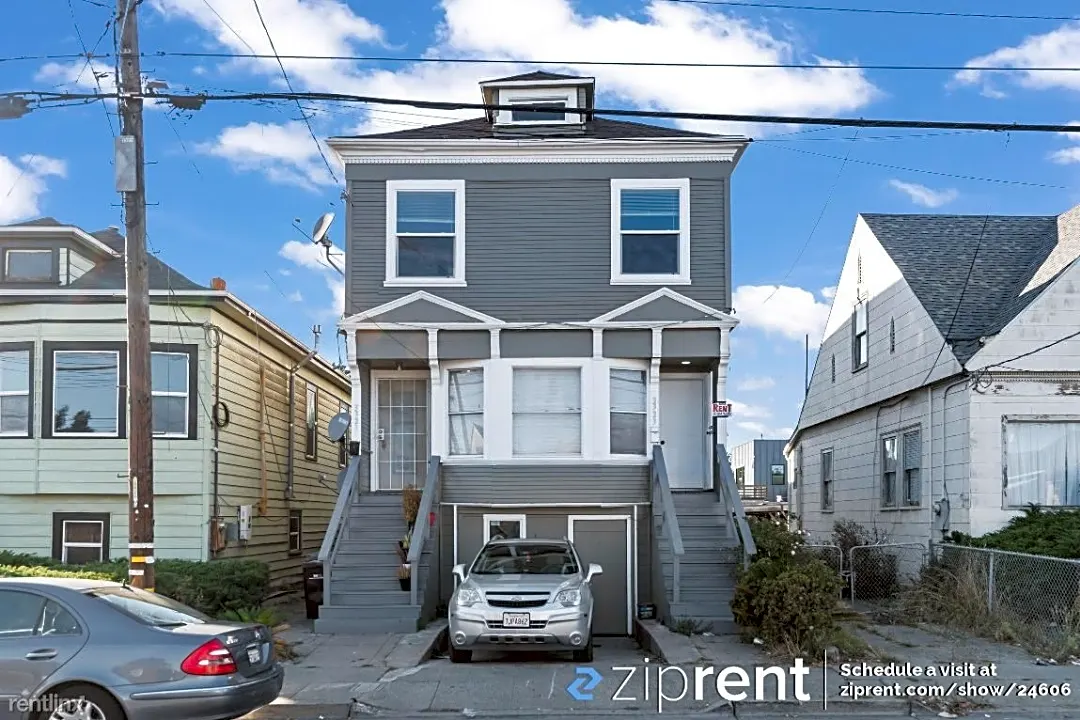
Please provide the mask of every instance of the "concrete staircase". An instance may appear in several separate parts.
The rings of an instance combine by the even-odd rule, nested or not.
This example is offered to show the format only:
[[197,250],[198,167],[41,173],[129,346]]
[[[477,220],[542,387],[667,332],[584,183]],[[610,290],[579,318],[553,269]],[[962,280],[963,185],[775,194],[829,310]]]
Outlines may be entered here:
[[733,634],[738,632],[730,607],[734,589],[736,568],[742,557],[742,550],[723,503],[714,491],[673,491],[672,495],[684,549],[679,564],[679,601],[675,602],[674,561],[670,542],[664,534],[657,539],[668,610],[664,623],[673,628],[681,621],[693,621],[697,626],[694,630],[705,630],[718,634]]
[[[400,492],[359,493],[349,508],[344,533],[338,544],[324,592],[324,603],[315,624],[315,633],[413,632],[418,629],[423,608],[411,605],[410,591],[401,589],[397,574],[400,563],[396,543],[405,536],[406,527],[402,513],[402,496]],[[412,582],[418,583],[418,600],[423,606],[434,544],[429,538],[419,568],[412,569]]]

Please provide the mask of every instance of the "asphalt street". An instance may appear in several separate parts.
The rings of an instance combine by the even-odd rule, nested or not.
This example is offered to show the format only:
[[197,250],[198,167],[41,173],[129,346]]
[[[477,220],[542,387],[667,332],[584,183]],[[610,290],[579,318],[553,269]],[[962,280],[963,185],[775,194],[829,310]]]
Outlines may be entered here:
[[[774,708],[740,708],[734,713],[730,710],[707,712],[665,712],[660,715],[654,712],[624,710],[606,713],[590,713],[561,710],[539,713],[478,712],[473,713],[449,712],[401,713],[356,709],[330,714],[324,712],[309,712],[301,707],[291,713],[280,706],[273,715],[255,714],[248,718],[262,720],[357,720],[361,718],[384,718],[388,720],[457,720],[463,718],[474,718],[478,720],[550,720],[554,718],[572,718],[576,720],[612,720],[616,717],[654,718],[659,717],[668,720],[707,720],[729,718],[736,720],[887,720],[891,718],[914,718],[918,720],[935,720],[941,717],[936,711],[916,710],[911,713],[893,711],[877,713],[867,709],[826,711],[811,708],[778,710]],[[1021,711],[999,712],[992,710],[976,710],[967,717],[983,720],[1030,720],[1034,717],[1044,720],[1066,720],[1077,717],[1071,713],[1051,714],[1041,711],[1036,714]]]

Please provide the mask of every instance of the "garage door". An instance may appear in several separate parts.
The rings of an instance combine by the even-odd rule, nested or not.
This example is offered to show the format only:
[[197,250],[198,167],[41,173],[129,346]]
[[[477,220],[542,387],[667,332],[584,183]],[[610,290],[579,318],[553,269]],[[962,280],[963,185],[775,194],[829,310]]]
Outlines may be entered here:
[[568,536],[573,542],[586,569],[589,563],[596,563],[602,566],[603,574],[593,579],[591,584],[594,597],[594,620],[593,631],[595,635],[631,635],[631,611],[632,595],[630,591],[632,578],[631,565],[631,525],[629,516],[569,516]]

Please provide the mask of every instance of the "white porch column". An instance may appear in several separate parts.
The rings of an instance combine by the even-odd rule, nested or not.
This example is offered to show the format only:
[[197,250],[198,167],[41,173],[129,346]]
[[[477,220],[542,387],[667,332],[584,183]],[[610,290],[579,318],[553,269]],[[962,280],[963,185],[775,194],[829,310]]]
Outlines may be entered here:
[[362,449],[365,443],[362,433],[362,421],[363,403],[362,382],[357,355],[356,330],[348,328],[346,346],[347,358],[350,375],[351,393],[350,423],[351,427],[350,438],[354,441],[359,441]]
[[661,440],[660,421],[660,366],[662,354],[662,328],[652,328],[651,359],[647,390],[649,414],[649,440],[650,446],[658,444]]
[[448,410],[446,403],[446,394],[443,390],[438,354],[438,329],[428,329],[428,358],[430,373],[430,436],[429,440],[430,454],[445,457],[446,453]]
[[[720,355],[716,380],[716,396],[719,402],[727,402],[727,378],[730,359],[730,329],[720,329]],[[716,443],[727,446],[727,418],[717,418],[717,434]]]

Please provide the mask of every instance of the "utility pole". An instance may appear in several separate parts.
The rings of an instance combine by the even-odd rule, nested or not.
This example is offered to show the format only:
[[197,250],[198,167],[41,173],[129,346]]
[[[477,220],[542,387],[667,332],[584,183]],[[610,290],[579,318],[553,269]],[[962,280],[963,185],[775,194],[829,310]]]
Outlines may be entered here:
[[126,230],[126,306],[128,323],[127,372],[129,423],[127,430],[129,459],[129,577],[133,586],[153,591],[155,586],[153,453],[148,268],[146,245],[146,212],[142,85],[136,7],[142,0],[117,0],[119,25],[118,76],[121,135],[117,140],[116,153],[117,188],[123,195]]

